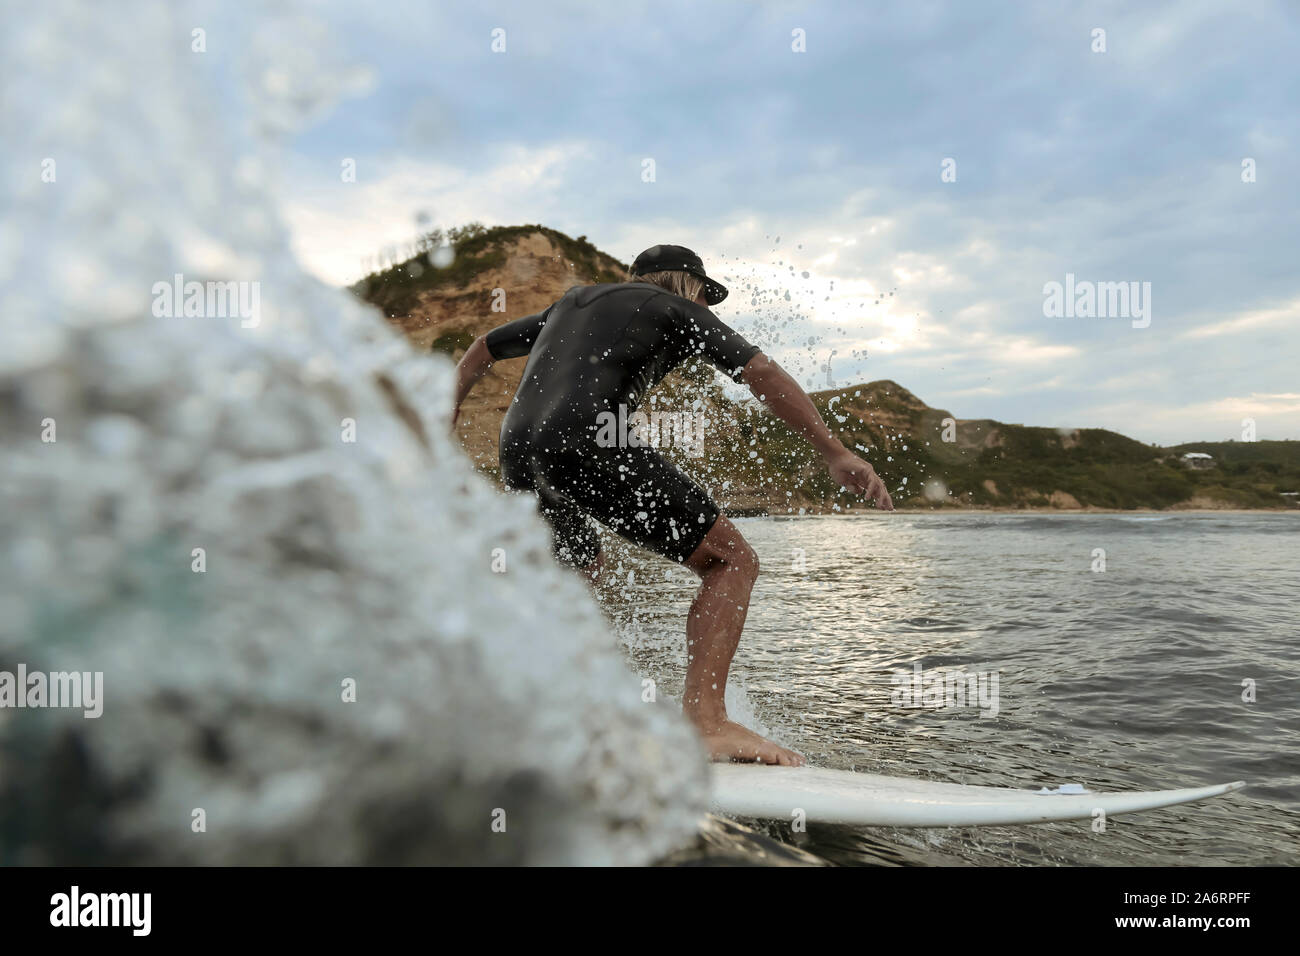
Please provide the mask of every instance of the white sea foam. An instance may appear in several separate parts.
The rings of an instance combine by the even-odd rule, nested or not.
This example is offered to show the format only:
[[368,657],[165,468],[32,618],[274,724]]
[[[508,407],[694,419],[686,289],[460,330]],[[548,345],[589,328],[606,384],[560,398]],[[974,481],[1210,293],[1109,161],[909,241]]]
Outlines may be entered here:
[[[355,83],[356,67],[333,60],[325,30],[297,7],[241,6],[238,18],[220,4],[144,3],[109,5],[54,0],[7,11],[0,53],[4,71],[3,184],[12,193],[0,225],[0,485],[6,500],[0,512],[0,663],[105,671],[104,718],[78,727],[0,711],[0,862],[645,862],[690,838],[706,802],[707,774],[696,737],[672,708],[644,704],[583,584],[551,562],[546,532],[526,501],[497,496],[444,433],[451,368],[414,352],[377,314],[303,274],[274,213],[278,139]],[[260,283],[260,320],[254,328],[228,317],[154,317],[150,289],[175,276]],[[191,52],[192,29],[207,27],[207,53]],[[506,549],[508,573],[491,572],[495,547]],[[190,825],[197,807],[209,822],[202,837]],[[341,703],[340,686],[356,683],[356,703]],[[59,762],[74,734],[78,762]],[[505,833],[491,829],[495,811],[504,810]]]

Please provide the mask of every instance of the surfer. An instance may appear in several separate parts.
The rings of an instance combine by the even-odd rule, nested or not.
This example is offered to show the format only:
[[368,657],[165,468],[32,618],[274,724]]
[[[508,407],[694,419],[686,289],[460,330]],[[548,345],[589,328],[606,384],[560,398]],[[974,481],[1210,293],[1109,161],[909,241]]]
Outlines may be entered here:
[[611,441],[601,422],[628,420],[648,390],[689,357],[700,356],[750,390],[769,410],[818,449],[832,478],[843,487],[872,498],[880,509],[893,510],[889,493],[871,465],[845,448],[832,434],[806,394],[783,368],[718,319],[708,307],[724,300],[728,290],[707,275],[697,254],[681,246],[655,245],[636,258],[627,282],[573,287],[544,311],[509,322],[476,339],[458,364],[454,424],[466,395],[495,361],[529,356],[501,429],[500,466],[507,487],[534,493],[553,532],[556,555],[597,580],[601,566],[599,538],[588,518],[594,518],[633,543],[689,567],[702,581],[686,621],[688,662],[682,709],[701,734],[712,758],[801,766],[803,757],[728,719],[725,704],[725,681],[740,638],[759,565],[754,550],[698,484],[632,434]]

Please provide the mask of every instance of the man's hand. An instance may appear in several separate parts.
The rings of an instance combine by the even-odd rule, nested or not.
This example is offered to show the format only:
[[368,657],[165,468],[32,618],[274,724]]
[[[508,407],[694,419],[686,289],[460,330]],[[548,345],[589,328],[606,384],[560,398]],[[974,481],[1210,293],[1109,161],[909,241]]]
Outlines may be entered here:
[[828,457],[826,464],[830,475],[838,484],[849,490],[873,499],[878,509],[892,511],[894,507],[883,481],[875,472],[872,465],[845,449]]
[[742,380],[759,400],[780,419],[808,440],[823,456],[830,474],[838,484],[858,494],[863,494],[873,499],[880,510],[893,510],[893,504],[884,484],[870,464],[853,454],[832,434],[814,405],[795,380],[776,363],[761,352],[751,358],[742,371]]

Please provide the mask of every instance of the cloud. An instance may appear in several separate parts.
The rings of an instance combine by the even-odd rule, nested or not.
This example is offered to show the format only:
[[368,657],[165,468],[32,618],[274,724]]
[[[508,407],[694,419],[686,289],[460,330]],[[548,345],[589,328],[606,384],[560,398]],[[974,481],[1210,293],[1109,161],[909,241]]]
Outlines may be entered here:
[[[292,233],[294,250],[307,270],[330,284],[348,285],[373,268],[372,259],[386,249],[399,250],[433,225],[451,226],[477,220],[490,225],[554,221],[556,192],[589,153],[590,147],[579,141],[529,147],[515,144],[501,148],[495,163],[480,169],[403,158],[392,161],[359,162],[356,183],[342,182],[338,169],[300,162],[281,212]],[[426,225],[418,225],[416,216],[422,213],[430,219]]]
[[1300,320],[1300,299],[1296,299],[1280,307],[1246,310],[1230,318],[1210,324],[1195,327],[1182,334],[1183,338],[1195,340],[1226,335],[1240,335],[1263,327],[1288,323],[1293,329]]
[[[346,283],[360,275],[362,258],[415,237],[415,211],[430,210],[437,224],[540,222],[589,239],[624,262],[657,241],[690,244],[734,289],[718,314],[812,377],[833,351],[835,378],[894,379],[930,402],[952,402],[958,416],[1116,427],[1155,441],[1197,437],[1195,427],[1225,427],[1245,396],[1288,394],[1300,353],[1293,330],[1300,315],[1300,197],[1291,175],[1300,135],[1290,118],[1300,97],[1294,26],[1280,6],[1232,10],[1205,0],[1149,9],[1111,2],[1066,9],[931,3],[876,8],[844,1],[805,6],[665,3],[617,9],[487,3],[477,15],[412,3],[382,19],[337,0],[322,4],[323,16],[346,24],[351,53],[375,69],[374,92],[296,143],[285,214],[304,264],[327,281]],[[1150,281],[1155,311],[1148,330],[1113,321],[1048,321],[1042,315],[1042,286],[1069,273],[1093,281]],[[1300,418],[1281,401],[1261,412],[1261,437],[1300,437]],[[355,186],[338,183],[338,156],[357,155],[361,174]],[[506,28],[510,52],[490,54],[488,29]],[[1091,29],[1107,28],[1108,52],[1090,52]],[[1257,161],[1257,182],[1242,182],[1240,163],[1248,155]],[[807,30],[807,53],[791,52],[793,26]],[[956,159],[957,181],[939,179],[945,157]],[[641,161],[656,159],[657,180],[642,182]]]

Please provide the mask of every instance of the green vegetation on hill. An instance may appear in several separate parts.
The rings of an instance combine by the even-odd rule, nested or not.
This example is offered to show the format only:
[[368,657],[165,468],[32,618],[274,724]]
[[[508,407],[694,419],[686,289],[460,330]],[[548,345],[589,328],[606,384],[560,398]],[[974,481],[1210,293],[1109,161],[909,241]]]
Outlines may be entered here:
[[[867,457],[886,481],[897,506],[929,507],[960,503],[975,506],[1052,507],[1055,492],[1067,494],[1084,507],[1111,509],[1167,508],[1199,497],[1233,508],[1294,508],[1280,492],[1300,490],[1300,442],[1255,442],[1244,452],[1232,443],[1163,449],[1102,429],[1080,429],[1063,435],[1058,429],[986,422],[962,424],[963,430],[978,425],[995,442],[987,446],[943,440],[945,413],[922,405],[892,382],[875,382],[838,393],[813,394],[814,404],[843,443]],[[705,460],[678,459],[679,464],[713,486],[726,479],[745,487],[771,489],[771,511],[799,510],[806,495],[820,508],[862,509],[863,502],[836,489],[808,444],[756,405],[732,406],[739,442],[719,442]],[[1216,457],[1216,468],[1188,469],[1180,460],[1185,450],[1204,450]],[[871,422],[871,414],[892,424],[888,428]]]
[[[1232,469],[1255,462],[1263,463],[1267,472],[1276,469],[1279,474],[1288,469],[1300,469],[1300,441],[1259,441],[1249,442],[1224,441],[1220,442],[1193,442],[1170,447],[1166,451],[1180,456],[1190,452],[1202,452],[1210,454],[1225,468]],[[1290,490],[1300,491],[1299,487]]]
[[459,352],[465,351],[473,344],[475,337],[473,333],[460,329],[444,333],[435,338],[430,347],[432,351],[441,352],[450,357],[454,357]]
[[[380,308],[387,317],[407,315],[415,305],[419,293],[431,290],[450,290],[466,284],[485,270],[503,267],[507,259],[507,247],[513,240],[534,234],[541,234],[552,240],[582,279],[593,283],[621,281],[626,275],[626,266],[601,252],[583,236],[574,239],[556,230],[539,225],[502,226],[488,228],[476,222],[445,231],[437,229],[420,238],[420,254],[380,272],[370,274],[352,286],[352,291],[363,300]],[[453,247],[454,260],[444,268],[433,265],[433,253],[445,243]]]

